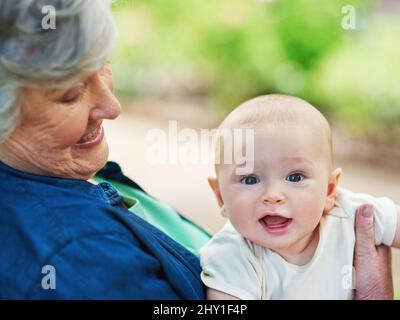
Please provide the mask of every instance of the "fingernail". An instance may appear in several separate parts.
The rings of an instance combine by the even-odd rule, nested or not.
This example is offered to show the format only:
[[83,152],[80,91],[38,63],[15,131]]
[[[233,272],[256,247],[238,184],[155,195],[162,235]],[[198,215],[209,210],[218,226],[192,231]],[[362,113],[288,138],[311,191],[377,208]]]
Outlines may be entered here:
[[362,213],[363,217],[367,218],[371,218],[373,213],[372,211],[372,207],[370,206],[364,206],[362,210]]

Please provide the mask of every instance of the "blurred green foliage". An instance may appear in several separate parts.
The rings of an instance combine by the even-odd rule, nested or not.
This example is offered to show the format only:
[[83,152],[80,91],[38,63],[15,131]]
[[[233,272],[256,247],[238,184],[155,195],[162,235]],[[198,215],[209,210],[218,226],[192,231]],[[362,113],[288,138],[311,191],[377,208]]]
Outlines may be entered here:
[[[157,96],[178,86],[181,94],[198,95],[208,98],[212,104],[226,111],[230,110],[246,99],[262,94],[276,92],[299,96],[309,101],[332,118],[359,132],[391,141],[395,139],[400,122],[400,91],[396,88],[400,80],[400,21],[398,15],[389,16],[376,9],[377,0],[337,0],[333,1],[309,0],[168,0],[115,0],[114,11],[120,31],[120,41],[111,60],[113,65],[119,95],[129,96],[148,95]],[[341,11],[345,5],[352,5],[356,11],[356,30],[345,30],[341,25],[347,13]]]

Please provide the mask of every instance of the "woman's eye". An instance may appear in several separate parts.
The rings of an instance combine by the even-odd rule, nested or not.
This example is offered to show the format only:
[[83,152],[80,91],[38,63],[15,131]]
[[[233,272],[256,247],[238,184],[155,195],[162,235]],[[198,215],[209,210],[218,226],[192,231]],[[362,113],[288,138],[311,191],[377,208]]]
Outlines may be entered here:
[[245,176],[247,177],[243,177],[240,181],[245,184],[247,185],[251,185],[255,184],[259,182],[257,178],[253,176]]
[[299,182],[303,180],[304,178],[304,176],[303,175],[298,173],[293,173],[295,174],[290,174],[290,175],[286,177],[286,180],[290,182]]
[[73,94],[75,95],[70,94],[66,94],[68,95],[63,96],[61,100],[62,103],[70,103],[74,102],[78,99],[80,95],[78,94]]
[[69,90],[61,97],[60,102],[65,103],[72,103],[78,100],[80,97],[82,93],[83,89],[84,86],[82,85],[78,87],[70,90]]

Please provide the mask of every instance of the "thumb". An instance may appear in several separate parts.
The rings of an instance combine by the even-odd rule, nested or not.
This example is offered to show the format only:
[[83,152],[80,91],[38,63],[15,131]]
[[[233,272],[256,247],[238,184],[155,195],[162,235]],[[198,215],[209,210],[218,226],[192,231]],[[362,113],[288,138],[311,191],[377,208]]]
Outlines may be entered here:
[[355,230],[356,237],[356,241],[355,250],[357,256],[369,256],[375,252],[376,252],[375,241],[374,219],[373,214],[373,209],[372,205],[367,204],[361,206],[357,209],[356,216],[356,232]]

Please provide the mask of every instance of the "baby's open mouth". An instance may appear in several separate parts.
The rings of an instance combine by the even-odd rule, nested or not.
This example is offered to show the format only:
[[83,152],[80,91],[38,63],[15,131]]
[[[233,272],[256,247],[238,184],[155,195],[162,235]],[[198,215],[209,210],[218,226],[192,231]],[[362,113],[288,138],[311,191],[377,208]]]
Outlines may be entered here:
[[259,221],[264,228],[265,229],[270,233],[281,233],[287,230],[291,223],[293,219],[277,215],[267,215],[262,218]]

